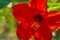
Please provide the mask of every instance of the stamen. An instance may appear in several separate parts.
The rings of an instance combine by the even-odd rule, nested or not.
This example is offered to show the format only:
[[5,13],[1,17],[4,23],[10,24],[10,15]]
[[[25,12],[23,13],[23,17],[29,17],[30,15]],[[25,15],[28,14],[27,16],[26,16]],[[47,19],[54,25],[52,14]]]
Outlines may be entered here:
[[35,30],[39,29],[37,28],[40,27],[39,23],[38,22],[34,22],[31,27]]

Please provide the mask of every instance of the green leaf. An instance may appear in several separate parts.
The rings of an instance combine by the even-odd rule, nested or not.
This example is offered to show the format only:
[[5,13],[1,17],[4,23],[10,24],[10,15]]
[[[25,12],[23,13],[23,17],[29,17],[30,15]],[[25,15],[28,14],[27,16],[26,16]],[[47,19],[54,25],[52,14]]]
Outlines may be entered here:
[[60,10],[60,6],[55,6],[57,7],[50,7],[46,10],[48,10],[48,12],[55,10]]
[[48,3],[48,7],[51,7],[60,6],[60,3]]

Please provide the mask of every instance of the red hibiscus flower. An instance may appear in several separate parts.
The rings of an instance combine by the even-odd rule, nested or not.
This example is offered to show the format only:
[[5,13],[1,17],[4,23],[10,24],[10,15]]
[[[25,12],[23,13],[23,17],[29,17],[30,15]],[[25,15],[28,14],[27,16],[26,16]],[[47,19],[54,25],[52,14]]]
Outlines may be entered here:
[[[60,26],[60,11],[54,10],[54,11],[49,12],[47,11],[47,1],[46,0],[31,0],[30,5],[31,7],[33,7],[33,8],[37,8],[38,10],[40,10],[40,11],[42,10],[43,11],[47,13],[41,13],[41,14],[44,17],[44,19],[46,19],[46,21],[48,21],[51,30],[55,30],[55,31],[60,28],[59,26]],[[47,18],[47,19],[46,19]]]
[[[43,1],[44,3],[43,6],[42,5],[40,6],[41,8],[38,7],[38,5],[37,5],[37,8],[35,6],[31,5],[30,6],[27,4],[25,3],[18,4],[14,6],[14,8],[13,8],[13,14],[15,18],[18,22],[22,22],[17,25],[17,36],[23,40],[29,40],[30,38],[34,37],[34,40],[52,40],[52,35],[51,32],[48,26],[49,26],[48,21],[45,20],[43,17],[46,17],[42,15],[46,14],[46,8],[43,7],[43,6],[46,6],[46,4],[45,5],[46,1],[45,0]],[[37,4],[39,3],[40,4],[37,0],[36,2],[38,2]],[[42,3],[41,0],[40,1]],[[40,10],[40,9],[42,9]],[[42,14],[43,13],[43,14]],[[40,15],[41,14],[41,15]]]

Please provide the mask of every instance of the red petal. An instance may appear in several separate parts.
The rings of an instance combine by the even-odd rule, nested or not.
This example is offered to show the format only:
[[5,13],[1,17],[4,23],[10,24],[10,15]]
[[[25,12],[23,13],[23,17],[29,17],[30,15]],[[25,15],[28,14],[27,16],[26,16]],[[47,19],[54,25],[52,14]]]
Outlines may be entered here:
[[47,11],[47,0],[30,0],[30,6],[34,8],[36,8],[43,11]]
[[59,30],[60,26],[60,25],[55,25],[57,26],[50,26],[50,29],[55,31]]
[[17,35],[18,37],[24,40],[27,40],[32,37],[30,36],[32,35],[31,32],[30,33],[27,26],[29,25],[24,23],[23,24],[19,24],[17,27],[17,31],[16,29]]
[[60,25],[60,12],[58,11],[51,11],[53,12],[49,12],[48,15],[48,19],[45,21],[49,21],[49,24],[52,30],[55,30],[59,28],[60,27],[56,25]]
[[40,32],[42,36],[42,40],[44,37],[44,40],[52,40],[52,35],[51,31],[48,26],[49,26],[48,21],[44,20],[39,24],[41,25]]
[[22,27],[21,29],[22,25],[18,25],[16,30],[17,32],[17,36],[22,39],[25,39],[25,35],[23,31],[23,29]]
[[37,9],[34,9],[28,6],[28,4],[24,3],[20,4],[15,5],[14,9],[13,7],[13,14],[16,19],[16,20],[20,22],[21,21],[22,22],[27,21],[31,21],[35,15],[39,14],[39,13]]

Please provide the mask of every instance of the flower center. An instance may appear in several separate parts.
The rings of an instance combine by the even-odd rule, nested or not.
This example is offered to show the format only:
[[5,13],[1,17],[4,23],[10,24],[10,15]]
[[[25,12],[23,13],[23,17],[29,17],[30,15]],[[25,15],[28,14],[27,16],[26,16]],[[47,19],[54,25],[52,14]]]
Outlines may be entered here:
[[37,22],[41,22],[43,20],[42,16],[38,14],[39,15],[34,16],[34,21]]
[[40,26],[40,23],[43,19],[41,15],[37,15],[35,16],[34,17],[34,21],[32,25],[31,24],[31,28],[33,29],[33,32],[37,31]]

